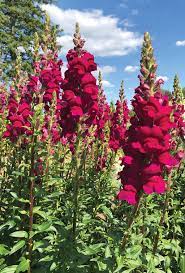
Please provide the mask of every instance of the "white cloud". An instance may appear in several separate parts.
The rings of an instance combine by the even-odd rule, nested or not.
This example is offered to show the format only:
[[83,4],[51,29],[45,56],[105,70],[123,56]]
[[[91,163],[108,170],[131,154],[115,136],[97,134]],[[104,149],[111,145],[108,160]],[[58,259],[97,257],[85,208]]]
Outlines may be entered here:
[[103,83],[103,87],[109,87],[110,88],[115,86],[107,80],[103,80],[102,83]]
[[106,66],[102,66],[98,67],[100,66],[97,67],[97,71],[93,71],[93,75],[96,77],[98,77],[98,76],[100,70],[103,76],[116,72],[116,70],[117,70],[115,66],[105,65]]
[[180,41],[180,40],[176,42],[176,46],[185,46],[185,40]]
[[104,87],[113,87],[115,86],[106,79],[104,79],[104,75],[106,77],[108,75],[112,73],[116,72],[116,70],[117,70],[115,66],[106,65],[106,66],[97,67],[97,71],[93,71],[92,73],[97,80],[98,78],[99,71],[101,71],[103,79],[102,82]]
[[129,65],[125,67],[124,71],[127,72],[131,73],[136,72],[139,68],[140,67],[136,66]]
[[157,80],[161,79],[165,82],[166,82],[170,79],[166,76],[159,76],[155,79]]
[[131,20],[125,19],[121,22],[123,24],[125,28],[129,27],[133,27],[135,25],[131,22],[129,21]]
[[65,71],[68,69],[67,66],[67,62],[65,61],[63,61],[63,64],[61,68],[62,75],[64,75]]
[[105,65],[107,66],[98,67],[98,71],[99,69],[102,73],[103,74],[108,74],[116,72],[116,67],[115,66]]
[[65,53],[71,48],[73,47],[72,38],[74,31],[75,22],[79,22],[82,34],[86,40],[85,48],[98,56],[121,56],[126,55],[136,50],[142,43],[142,36],[136,32],[130,31],[126,29],[119,26],[120,22],[119,18],[111,15],[104,15],[102,10],[86,10],[68,9],[64,9],[60,8],[55,5],[51,4],[42,5],[43,10],[47,11],[51,18],[52,22],[61,26],[64,30],[64,35],[58,38],[58,42],[63,46],[62,52]]

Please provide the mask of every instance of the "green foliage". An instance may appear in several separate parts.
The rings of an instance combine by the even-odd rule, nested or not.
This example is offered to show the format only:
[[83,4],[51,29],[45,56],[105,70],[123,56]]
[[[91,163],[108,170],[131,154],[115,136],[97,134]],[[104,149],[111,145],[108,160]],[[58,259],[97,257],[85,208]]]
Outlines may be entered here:
[[[105,168],[98,169],[98,159],[104,156],[108,148],[108,143],[106,136],[108,130],[106,127],[105,138],[103,143],[92,134],[84,141],[79,127],[74,153],[71,152],[69,146],[58,143],[53,146],[50,129],[46,141],[41,141],[42,132],[45,115],[42,102],[32,108],[34,115],[31,121],[34,132],[25,145],[23,135],[14,144],[0,135],[0,148],[1,152],[0,163],[0,273],[17,273],[21,272],[36,273],[67,273],[173,273],[185,273],[185,241],[184,237],[185,209],[184,197],[185,179],[184,167],[183,163],[173,174],[171,178],[171,190],[165,195],[143,195],[138,207],[131,207],[126,203],[117,201],[116,197],[120,184],[117,174],[120,168],[120,159],[122,152],[115,153],[109,150],[107,155]],[[146,34],[145,41],[146,52],[143,51],[144,62],[147,55],[153,56],[153,52],[150,46],[150,38]],[[1,132],[5,130],[6,123],[0,114]],[[36,171],[38,167],[38,160],[42,161],[42,171],[39,175]],[[115,111],[113,103],[110,110]],[[51,126],[53,121],[51,112]]]
[[[182,273],[184,269],[184,238],[183,234],[184,226],[184,205],[182,195],[185,184],[183,168],[173,174],[173,184],[169,199],[169,204],[163,225],[159,224],[163,212],[164,196],[143,196],[138,214],[134,215],[131,207],[125,203],[121,204],[114,198],[119,187],[119,182],[113,182],[115,168],[118,163],[118,156],[113,160],[111,169],[104,170],[97,173],[90,157],[85,156],[86,170],[82,169],[83,164],[79,164],[80,183],[78,199],[78,211],[75,242],[73,235],[73,196],[75,169],[68,148],[58,144],[54,149],[54,153],[48,157],[48,143],[36,142],[35,149],[44,160],[44,166],[50,161],[49,173],[43,175],[41,181],[36,182],[34,190],[35,201],[33,211],[34,218],[33,229],[29,233],[29,170],[30,166],[29,157],[31,146],[25,151],[17,147],[12,148],[12,154],[17,154],[17,161],[10,161],[5,171],[7,176],[1,177],[1,188],[6,183],[6,190],[1,192],[2,207],[0,219],[1,223],[0,230],[1,239],[0,252],[0,272],[27,272],[30,265],[28,253],[28,241],[32,237],[33,245],[31,267],[33,273],[41,272],[53,272],[62,273],[66,272],[85,273],[96,273],[100,272],[109,273],[138,272],[159,273],[165,272],[172,273]],[[155,255],[153,249],[156,236],[159,230],[159,237],[158,244]],[[83,152],[79,148],[78,157],[84,162]],[[128,221],[133,216],[133,223],[128,230]],[[6,143],[8,151],[12,144]],[[122,241],[126,238],[124,248]],[[67,156],[61,161],[65,153]]]
[[23,70],[30,72],[32,68],[31,66],[32,58],[33,37],[36,31],[40,37],[44,32],[44,22],[45,14],[41,9],[39,5],[43,3],[50,3],[54,1],[48,0],[41,0],[37,1],[31,0],[1,0],[0,3],[0,55],[2,59],[1,69],[5,71],[4,75],[6,78],[10,76],[14,76],[13,71],[13,67],[15,63],[17,55],[20,50],[23,61]]

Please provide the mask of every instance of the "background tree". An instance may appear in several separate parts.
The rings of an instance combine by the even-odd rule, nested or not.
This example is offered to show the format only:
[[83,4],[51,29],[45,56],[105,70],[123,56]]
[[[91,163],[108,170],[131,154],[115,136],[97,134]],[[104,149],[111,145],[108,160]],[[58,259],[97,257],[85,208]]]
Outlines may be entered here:
[[1,69],[4,69],[7,78],[13,76],[13,69],[14,65],[18,52],[20,52],[23,62],[23,69],[27,70],[28,72],[31,71],[32,53],[32,47],[34,34],[36,31],[40,37],[44,30],[45,12],[41,9],[40,5],[55,2],[52,0],[40,0],[36,1],[32,0],[0,0],[0,47],[1,65]]
[[184,88],[183,86],[182,91],[185,98],[185,87]]

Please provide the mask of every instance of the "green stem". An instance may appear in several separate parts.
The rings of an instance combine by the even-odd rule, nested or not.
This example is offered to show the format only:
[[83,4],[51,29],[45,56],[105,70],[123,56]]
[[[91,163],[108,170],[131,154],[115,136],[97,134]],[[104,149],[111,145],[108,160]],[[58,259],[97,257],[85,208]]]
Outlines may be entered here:
[[73,208],[73,222],[72,226],[73,234],[73,240],[75,243],[76,237],[77,220],[78,218],[78,201],[79,189],[79,185],[80,167],[80,156],[79,152],[80,136],[80,127],[78,127],[77,132],[77,141],[75,147],[75,153],[73,158],[74,166],[73,164],[71,165],[76,167],[76,170],[74,178],[72,180],[74,187],[74,194],[73,199],[74,197],[74,204],[73,202],[74,207]]
[[132,215],[132,217],[129,216],[128,225],[127,224],[127,229],[122,239],[122,249],[124,250],[127,243],[130,231],[134,222],[138,215],[140,207],[141,207],[141,201],[143,194],[143,192],[140,196],[138,201],[136,205],[133,210]]
[[34,170],[35,152],[35,146],[36,138],[34,135],[32,139],[31,155],[31,159],[30,174],[30,188],[29,197],[30,202],[29,215],[29,232],[28,249],[28,254],[30,262],[30,266],[28,270],[28,273],[31,273],[31,266],[32,256],[33,244],[33,240],[31,236],[30,238],[31,233],[33,230],[33,215],[34,197],[34,187],[35,183],[34,176]]
[[[77,240],[76,239],[76,229],[77,225],[78,211],[78,203],[79,187],[79,171],[78,164],[77,162],[77,167],[76,172],[74,184],[74,204],[73,219],[73,241]],[[77,161],[79,161],[78,159]]]
[[[170,193],[171,179],[172,173],[171,173],[168,179],[167,189],[165,197],[165,200],[162,213],[159,224],[159,226],[160,228],[164,223],[165,217],[168,207]],[[154,238],[153,253],[154,256],[157,250],[159,239],[159,228],[158,229],[156,235]]]

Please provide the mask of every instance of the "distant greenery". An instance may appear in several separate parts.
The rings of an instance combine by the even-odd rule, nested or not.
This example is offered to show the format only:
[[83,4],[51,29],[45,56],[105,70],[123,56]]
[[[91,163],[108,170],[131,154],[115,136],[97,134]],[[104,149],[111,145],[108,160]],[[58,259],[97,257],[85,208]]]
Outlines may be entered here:
[[19,50],[21,54],[23,59],[23,68],[30,72],[31,66],[30,64],[32,60],[31,55],[31,49],[33,41],[33,36],[36,31],[39,36],[43,33],[44,27],[44,22],[45,14],[40,8],[39,4],[45,3],[52,3],[54,0],[40,0],[36,1],[32,0],[0,0],[0,47],[1,65],[1,69],[7,71],[7,77],[12,76],[12,68]]

